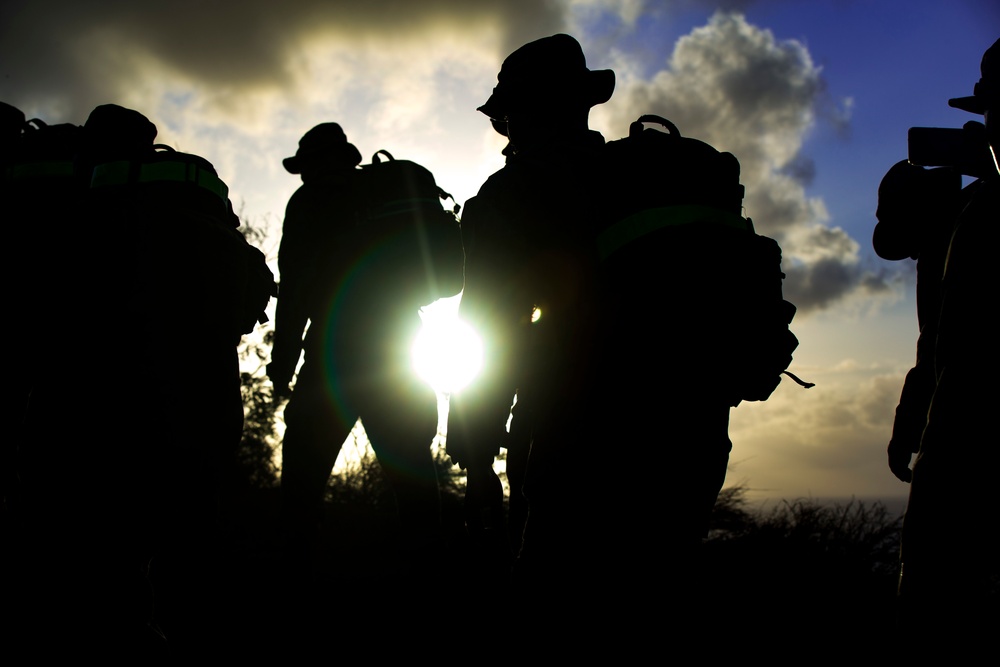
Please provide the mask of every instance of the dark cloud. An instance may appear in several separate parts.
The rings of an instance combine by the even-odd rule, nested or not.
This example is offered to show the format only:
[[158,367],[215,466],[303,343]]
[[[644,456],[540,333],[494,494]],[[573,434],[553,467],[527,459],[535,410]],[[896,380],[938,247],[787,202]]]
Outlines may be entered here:
[[781,169],[781,173],[788,175],[796,181],[805,186],[811,185],[816,175],[816,165],[813,158],[799,154],[794,157]]
[[893,289],[894,283],[891,276],[885,273],[874,271],[857,263],[843,261],[840,257],[830,256],[805,264],[794,264],[783,267],[786,277],[783,284],[784,297],[795,304],[800,314],[805,314],[830,307],[850,295],[859,292],[867,296],[882,294],[888,295]]
[[562,7],[559,3],[516,0],[498,3],[481,0],[375,0],[353,1],[308,0],[219,2],[190,0],[156,3],[115,0],[57,0],[45,3],[14,0],[0,4],[0,98],[17,105],[31,103],[48,105],[80,116],[98,103],[121,99],[130,89],[148,84],[144,77],[158,74],[150,65],[209,86],[237,89],[259,87],[283,88],[292,78],[296,50],[305,39],[319,37],[351,43],[382,42],[387,50],[411,35],[440,26],[455,32],[488,32],[496,35],[498,49],[506,53],[529,39],[559,30],[562,25]]

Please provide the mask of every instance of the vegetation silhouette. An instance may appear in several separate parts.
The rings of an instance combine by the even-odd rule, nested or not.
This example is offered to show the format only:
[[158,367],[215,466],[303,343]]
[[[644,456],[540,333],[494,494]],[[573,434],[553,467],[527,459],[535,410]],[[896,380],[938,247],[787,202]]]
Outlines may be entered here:
[[899,538],[903,514],[892,512],[884,502],[856,499],[832,503],[810,498],[785,499],[772,505],[751,506],[746,484],[723,488],[713,510],[709,536],[704,543],[705,595],[717,599],[719,608],[736,607],[744,611],[726,633],[751,641],[779,633],[784,651],[824,644],[824,653],[855,653],[860,648],[875,651],[886,650],[889,639],[886,632],[894,618]]
[[[788,654],[817,642],[825,643],[824,653],[881,650],[894,617],[899,535],[902,518],[884,503],[853,498],[836,504],[805,497],[757,505],[750,500],[751,486],[743,483],[723,488],[712,512],[709,535],[704,542],[705,596],[731,619],[722,633],[733,656],[753,653],[756,643],[770,637],[774,655]],[[383,618],[371,626],[371,615],[388,603],[406,610],[405,589],[398,586],[404,574],[392,545],[395,518],[391,492],[359,423],[344,448],[351,460],[331,476],[324,499],[323,520],[317,546],[317,595],[331,602],[315,619],[317,641],[323,642],[347,626],[358,639],[383,634],[393,624],[408,625],[411,618]],[[279,466],[267,455],[279,450],[280,418],[267,383],[244,374],[248,394],[246,427],[240,457],[243,480],[239,502],[229,504],[229,536],[235,580],[240,588],[233,594],[233,621],[241,651],[259,653],[262,633],[272,633],[282,610],[278,607],[276,569],[279,561],[278,486]],[[439,580],[439,597],[434,606],[414,613],[438,612],[431,621],[441,632],[464,604],[455,587],[480,554],[464,527],[465,472],[450,464],[440,441],[434,449],[442,486],[442,511],[449,547]],[[494,587],[500,599],[510,583],[499,576]],[[254,353],[265,354],[267,336]],[[504,510],[509,509],[509,496],[505,493]]]

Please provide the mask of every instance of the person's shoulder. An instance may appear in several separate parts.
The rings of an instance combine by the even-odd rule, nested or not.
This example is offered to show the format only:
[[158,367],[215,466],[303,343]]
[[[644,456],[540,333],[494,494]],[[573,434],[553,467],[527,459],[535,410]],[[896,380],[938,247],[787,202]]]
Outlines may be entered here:
[[505,195],[517,178],[518,169],[509,164],[503,167],[489,176],[479,189],[475,197],[480,201],[487,201],[494,197]]
[[322,183],[304,183],[291,195],[286,206],[286,219],[289,215],[306,217],[319,216],[329,216],[332,212],[343,211],[350,208],[354,202],[352,193],[349,189],[341,187],[329,187]]
[[286,208],[295,208],[301,206],[315,196],[316,188],[305,184],[300,184],[298,188],[290,196],[286,205]]

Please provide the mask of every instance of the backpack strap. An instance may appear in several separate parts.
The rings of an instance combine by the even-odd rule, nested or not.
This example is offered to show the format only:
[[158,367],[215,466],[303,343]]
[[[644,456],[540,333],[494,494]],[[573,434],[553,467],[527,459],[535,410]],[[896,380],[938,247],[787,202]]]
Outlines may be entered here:
[[[437,198],[408,196],[382,201],[367,212],[368,220],[376,220],[406,214],[415,210],[427,208],[434,209],[443,206],[443,202],[449,199],[453,202],[452,213],[457,216],[461,208],[453,196],[435,183]],[[371,162],[367,167],[382,164],[384,156],[386,162],[397,162],[400,171],[408,169],[426,171],[421,165],[405,160],[396,161],[392,154],[383,148],[373,154]],[[429,179],[433,182],[433,176],[430,172],[426,172]],[[364,174],[366,168],[363,164],[360,174]],[[371,198],[373,202],[382,198],[376,196]]]
[[144,184],[158,182],[170,182],[191,183],[214,194],[228,205],[228,187],[213,170],[200,163],[202,159],[186,154],[177,152],[169,146],[158,144],[153,147],[157,150],[156,155],[170,155],[165,159],[159,158],[139,161],[121,160],[97,165],[93,171],[90,187],[95,188],[129,184]]

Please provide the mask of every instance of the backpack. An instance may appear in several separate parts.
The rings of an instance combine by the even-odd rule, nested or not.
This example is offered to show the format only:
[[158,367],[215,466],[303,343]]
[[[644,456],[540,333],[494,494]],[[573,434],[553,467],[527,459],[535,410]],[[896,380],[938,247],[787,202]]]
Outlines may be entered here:
[[83,229],[79,213],[80,202],[87,184],[86,171],[77,158],[81,149],[83,128],[69,123],[50,125],[39,119],[33,118],[22,123],[20,135],[7,156],[3,185],[6,222],[5,228],[10,236],[10,247],[18,249],[12,255],[14,319],[20,323],[18,331],[25,345],[46,349],[58,338],[57,332],[70,324],[61,316],[67,297],[67,282],[63,268],[71,264],[79,252],[77,231]]
[[[458,215],[460,208],[452,196],[438,186],[432,173],[423,166],[408,160],[396,160],[387,150],[379,150],[373,155],[371,163],[362,165],[353,174],[354,231],[358,247],[369,265],[379,272],[376,279],[399,297],[400,302],[419,307],[459,293],[463,287],[464,255]],[[449,210],[444,207],[443,202],[450,198],[453,204]]]
[[121,108],[106,104],[101,110],[101,131],[94,134],[96,162],[93,166],[85,204],[96,235],[103,240],[94,250],[114,272],[106,282],[111,301],[125,308],[126,317],[139,316],[153,323],[183,316],[203,336],[216,336],[236,344],[241,336],[268,320],[265,310],[271,296],[276,296],[276,285],[263,253],[249,243],[239,230],[240,221],[228,196],[228,188],[207,159],[133,136],[126,125],[121,126],[122,146],[129,146],[120,153],[101,151],[114,136],[117,118],[130,119]]
[[[685,332],[672,339],[684,364],[696,363],[709,377],[705,384],[721,391],[730,405],[768,399],[785,374],[804,387],[812,387],[787,371],[799,342],[789,328],[797,308],[782,295],[781,249],[775,240],[756,233],[751,219],[742,217],[743,189],[738,158],[694,138],[682,137],[675,124],[657,115],[644,115],[631,124],[628,136],[605,144],[605,177],[610,186],[611,202],[597,231],[602,274],[612,300],[631,299],[635,293],[645,300],[632,302],[628,308],[648,308],[654,302],[682,321],[672,321],[670,329]],[[646,123],[661,125],[667,132],[644,127]]]

